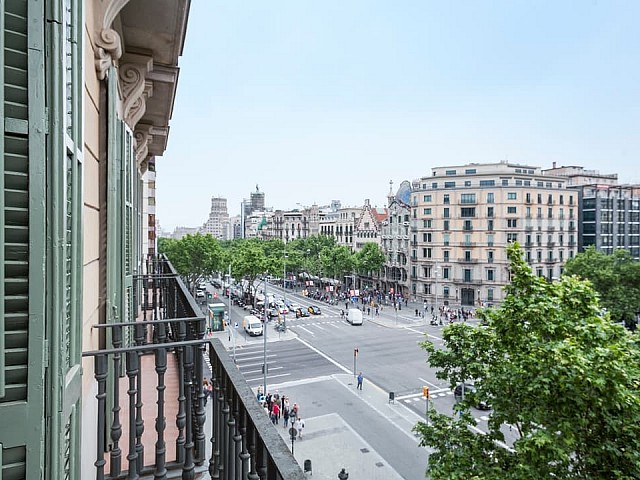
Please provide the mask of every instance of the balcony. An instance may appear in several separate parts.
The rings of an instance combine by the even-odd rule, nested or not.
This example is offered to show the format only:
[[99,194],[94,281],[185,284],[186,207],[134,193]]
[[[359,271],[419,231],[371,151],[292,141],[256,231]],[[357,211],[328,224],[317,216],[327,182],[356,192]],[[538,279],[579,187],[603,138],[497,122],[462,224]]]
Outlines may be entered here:
[[555,242],[551,241],[553,242],[547,242],[547,246],[548,248],[552,248],[555,247]]
[[478,263],[478,259],[468,258],[466,258],[462,257],[464,258],[458,258],[458,263]]
[[548,229],[547,230],[551,232],[555,231],[556,230],[555,226],[548,226]]
[[555,263],[559,262],[557,258],[546,258],[544,262],[548,264]]
[[[207,320],[170,263],[163,256],[147,261],[145,273],[134,277],[131,305],[137,313],[136,321],[94,325],[104,342],[105,348],[82,353],[83,357],[92,359],[96,394],[95,399],[97,452],[82,452],[94,457],[97,479],[180,478],[186,479],[205,478],[305,479],[302,470],[256,400],[252,391],[220,342],[206,338]],[[209,357],[212,368],[213,395],[207,406],[202,386],[205,352]]]

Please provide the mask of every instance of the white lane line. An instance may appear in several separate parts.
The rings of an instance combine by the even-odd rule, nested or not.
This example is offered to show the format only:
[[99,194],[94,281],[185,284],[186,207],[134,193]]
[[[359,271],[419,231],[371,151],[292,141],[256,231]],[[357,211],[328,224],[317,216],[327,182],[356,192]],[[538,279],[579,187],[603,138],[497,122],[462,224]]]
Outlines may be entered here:
[[304,327],[300,325],[301,326],[296,326],[299,328],[306,331],[307,332],[311,335],[315,335],[315,333]]
[[300,342],[327,360],[339,368],[345,373],[352,374],[353,372],[336,361],[313,346],[307,342],[296,336],[296,340]]
[[[242,371],[243,375],[259,373],[262,373],[262,369],[258,369],[260,370],[244,371],[243,372]],[[268,372],[271,371],[282,369],[285,367],[281,366],[278,366],[280,367],[268,367]]]
[[335,324],[336,323],[332,323],[331,326],[337,329],[340,329],[340,326]]
[[[325,330],[326,329],[322,327],[318,324],[314,325],[319,329],[321,330]],[[325,323],[326,325],[326,322],[322,322]]]
[[[264,355],[262,353],[261,355],[249,357],[246,357],[242,358],[242,361],[247,361],[263,359],[264,357]],[[277,354],[267,354],[267,358],[277,357]]]
[[[255,363],[239,364],[238,367],[240,369],[249,367],[260,366],[264,363],[262,362],[259,362]],[[269,359],[267,359],[267,363],[269,363]]]
[[440,386],[433,383],[421,377],[418,377],[418,379],[425,383],[434,387],[438,389],[442,389],[441,388]]
[[[286,374],[273,375],[269,375],[267,376],[267,380],[269,380],[273,378],[277,378],[282,377],[289,376],[292,374],[288,373],[284,373]],[[261,382],[263,381],[263,377],[256,377],[258,378],[246,379],[247,382],[253,382],[257,381]]]

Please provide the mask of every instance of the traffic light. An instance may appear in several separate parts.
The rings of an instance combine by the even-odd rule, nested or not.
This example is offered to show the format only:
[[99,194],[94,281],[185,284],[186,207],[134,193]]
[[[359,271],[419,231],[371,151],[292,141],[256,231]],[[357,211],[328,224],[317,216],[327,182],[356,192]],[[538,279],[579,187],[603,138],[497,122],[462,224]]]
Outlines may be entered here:
[[354,348],[354,357],[357,357],[358,355],[358,348]]
[[422,391],[423,397],[424,397],[428,399],[430,398],[429,393],[429,387],[425,386],[422,387]]

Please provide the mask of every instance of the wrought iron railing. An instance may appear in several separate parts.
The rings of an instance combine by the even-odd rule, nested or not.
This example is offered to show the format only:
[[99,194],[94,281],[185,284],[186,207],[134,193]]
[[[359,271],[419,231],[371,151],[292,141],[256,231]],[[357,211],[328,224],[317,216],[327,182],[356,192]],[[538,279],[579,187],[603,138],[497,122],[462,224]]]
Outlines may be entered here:
[[[95,325],[109,334],[101,336],[109,343],[99,350],[84,352],[83,356],[93,358],[97,410],[95,467],[95,479],[184,478],[272,480],[305,478],[302,470],[256,400],[253,393],[220,342],[205,338],[206,319],[170,263],[164,257],[153,257],[146,264],[146,273],[136,277],[134,284],[138,321]],[[213,384],[213,393],[208,405],[202,383],[204,376],[210,376]],[[211,363],[211,375],[205,375],[205,352]],[[176,412],[172,423],[167,420],[171,411]]]

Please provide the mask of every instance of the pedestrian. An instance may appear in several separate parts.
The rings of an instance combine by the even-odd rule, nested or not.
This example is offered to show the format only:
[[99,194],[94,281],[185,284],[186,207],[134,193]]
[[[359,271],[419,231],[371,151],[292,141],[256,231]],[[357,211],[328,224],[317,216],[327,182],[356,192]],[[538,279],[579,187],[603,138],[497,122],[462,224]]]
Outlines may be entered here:
[[357,389],[362,390],[363,380],[363,375],[361,371],[357,377]]
[[370,316],[370,311],[371,311],[370,307],[367,307],[367,315]]
[[209,393],[210,395],[209,383],[207,379],[203,379],[203,384],[202,389],[204,396],[204,406],[206,406],[208,401]]
[[298,435],[298,439],[302,439],[302,433],[305,426],[303,419],[300,417],[298,417],[295,422],[294,427],[297,431]]
[[283,428],[287,429],[289,418],[289,410],[288,408],[284,408],[283,415]]
[[271,418],[273,424],[278,424],[279,422],[278,420],[280,411],[277,403],[273,403],[272,409],[272,413]]

